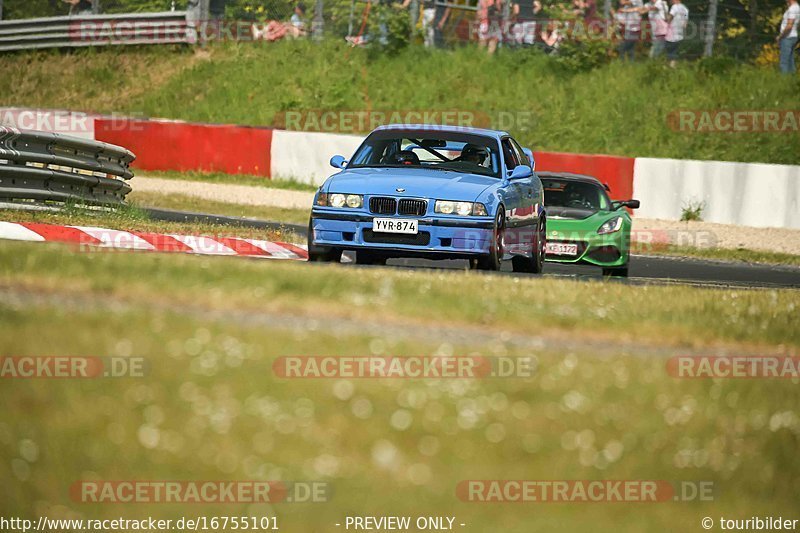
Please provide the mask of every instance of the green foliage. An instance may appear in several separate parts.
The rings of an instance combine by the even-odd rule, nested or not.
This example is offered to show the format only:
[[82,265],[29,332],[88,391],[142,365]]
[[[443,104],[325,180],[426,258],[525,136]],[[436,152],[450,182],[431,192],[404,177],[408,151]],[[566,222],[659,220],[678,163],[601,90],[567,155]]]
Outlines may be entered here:
[[573,41],[567,40],[562,43],[557,53],[554,57],[556,63],[561,66],[566,70],[571,72],[588,71],[609,63],[612,57],[611,53],[613,49],[613,45],[608,41],[593,39],[579,41]]
[[472,46],[449,51],[432,51],[411,45],[392,54],[348,47],[344,42],[299,40],[264,44],[217,44],[201,55],[169,53],[160,49],[107,50],[87,52],[0,55],[0,105],[33,106],[114,112],[206,122],[272,125],[280,112],[312,110],[466,110],[495,117],[502,113],[526,113],[531,119],[502,125],[533,149],[620,155],[800,164],[792,133],[692,133],[672,130],[667,119],[679,109],[714,110],[800,108],[797,81],[774,70],[714,60],[682,64],[673,70],[662,61],[642,61],[629,65],[615,60],[588,70],[567,70],[554,58],[529,49],[502,50],[493,57]]
[[681,221],[702,221],[702,214],[705,207],[705,202],[696,202],[690,201],[685,204],[682,208]]

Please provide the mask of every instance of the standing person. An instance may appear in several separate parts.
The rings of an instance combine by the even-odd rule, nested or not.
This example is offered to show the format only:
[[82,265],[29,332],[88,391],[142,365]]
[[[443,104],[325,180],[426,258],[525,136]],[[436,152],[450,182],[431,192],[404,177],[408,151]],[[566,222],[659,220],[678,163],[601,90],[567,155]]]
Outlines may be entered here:
[[451,12],[451,7],[447,6],[442,3],[436,2],[435,15],[435,24],[434,43],[437,48],[444,48],[444,28]]
[[641,12],[643,5],[641,0],[620,0],[621,7],[618,11],[621,15],[621,20],[623,24],[623,38],[619,45],[618,50],[621,59],[625,60],[634,61],[636,43],[640,40],[641,34]]
[[435,46],[435,32],[436,4],[436,0],[422,0],[422,31],[424,39],[424,46],[429,48]]
[[665,47],[670,66],[674,68],[676,64],[679,54],[680,43],[683,42],[685,29],[688,23],[689,15],[689,11],[681,0],[672,0],[672,4],[668,16],[668,21],[669,25],[666,37]]
[[490,55],[495,53],[502,33],[501,27],[502,21],[502,0],[479,0],[477,16],[479,23],[479,46],[486,47]]
[[794,56],[794,50],[798,40],[798,26],[800,23],[800,7],[797,0],[788,0],[788,8],[783,16],[780,29],[780,33],[776,39],[780,49],[780,68],[782,73],[787,74],[794,74],[796,71]]
[[652,33],[652,46],[649,53],[650,58],[656,58],[660,56],[664,53],[668,24],[667,20],[669,9],[666,0],[651,0],[651,2],[644,8],[647,12],[650,24],[650,28]]
[[[534,44],[536,39],[536,23],[534,19],[536,9],[534,0],[515,0],[513,4],[512,14],[515,21],[513,32],[515,44],[518,45],[530,46]],[[538,9],[541,10],[540,4]]]
[[91,0],[62,0],[66,3],[70,5],[69,15],[89,15],[93,14],[93,6]]

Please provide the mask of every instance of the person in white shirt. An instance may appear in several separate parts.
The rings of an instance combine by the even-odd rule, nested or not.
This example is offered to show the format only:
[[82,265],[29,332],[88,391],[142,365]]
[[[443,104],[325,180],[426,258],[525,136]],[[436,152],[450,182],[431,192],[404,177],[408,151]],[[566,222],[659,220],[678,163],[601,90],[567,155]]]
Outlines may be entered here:
[[652,37],[652,46],[650,50],[650,58],[656,58],[660,56],[664,53],[668,24],[667,20],[669,9],[666,0],[652,0],[643,9],[648,15]]
[[684,34],[689,18],[689,9],[679,0],[672,0],[672,4],[667,18],[669,25],[665,40],[665,44],[667,56],[670,62],[670,66],[674,68],[678,59],[680,44],[684,38]]
[[620,7],[617,12],[620,16],[619,20],[623,23],[623,37],[618,47],[618,52],[621,59],[626,60],[633,61],[635,57],[635,50],[636,42],[640,40],[641,34],[641,18],[643,5],[641,0],[620,0]]
[[781,72],[788,74],[792,74],[796,73],[796,69],[794,57],[794,50],[798,40],[798,24],[800,24],[800,7],[797,0],[788,0],[788,8],[783,16],[780,28],[780,33],[776,39],[779,45],[780,51],[780,66]]

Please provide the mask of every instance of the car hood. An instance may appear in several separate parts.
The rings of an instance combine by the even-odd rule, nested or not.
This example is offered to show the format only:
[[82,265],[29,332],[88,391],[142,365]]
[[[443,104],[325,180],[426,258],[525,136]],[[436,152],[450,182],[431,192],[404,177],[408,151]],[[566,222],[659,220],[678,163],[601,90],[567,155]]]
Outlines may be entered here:
[[[328,192],[352,193],[356,194],[401,196],[468,201],[475,201],[483,191],[489,187],[500,183],[500,179],[467,173],[421,169],[371,168],[367,169],[350,169],[333,176],[328,183]],[[406,189],[402,192],[396,190]]]
[[[553,212],[561,208],[547,207],[547,227],[548,233],[551,237],[553,232],[559,233],[576,232],[587,232],[593,235],[603,223],[612,218],[619,216],[624,216],[624,213],[619,211],[588,211],[588,216],[581,213],[577,213],[572,217],[566,217],[554,216]],[[586,213],[588,210],[578,210]]]
[[563,219],[576,220],[584,220],[598,213],[598,211],[590,209],[566,207],[554,206],[546,206],[547,216],[551,219],[555,217]]

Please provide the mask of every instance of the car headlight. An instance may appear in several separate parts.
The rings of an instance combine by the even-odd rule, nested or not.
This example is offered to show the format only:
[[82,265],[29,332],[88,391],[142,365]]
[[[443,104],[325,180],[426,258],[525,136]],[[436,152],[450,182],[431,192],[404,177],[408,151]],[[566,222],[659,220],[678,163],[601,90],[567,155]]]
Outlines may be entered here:
[[487,216],[487,211],[485,205],[478,203],[441,200],[436,200],[433,212],[447,215],[454,214],[462,216]]
[[359,208],[363,206],[363,196],[361,195],[352,194],[332,193],[333,194],[320,193],[317,198],[316,205],[321,206],[341,208],[345,207],[354,208]]
[[623,221],[622,217],[615,217],[610,219],[600,226],[600,227],[597,231],[598,234],[607,234],[616,232],[620,230],[622,226]]

